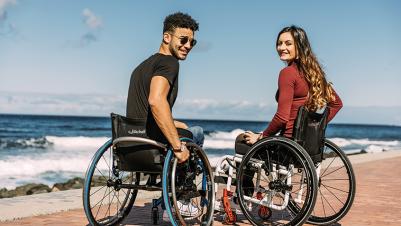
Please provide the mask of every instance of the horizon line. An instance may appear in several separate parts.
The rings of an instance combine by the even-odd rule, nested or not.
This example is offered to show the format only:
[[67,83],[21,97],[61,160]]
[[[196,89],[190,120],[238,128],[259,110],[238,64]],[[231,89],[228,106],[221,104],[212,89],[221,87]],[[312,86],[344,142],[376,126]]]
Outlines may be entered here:
[[[45,117],[68,117],[75,118],[73,117],[100,118],[109,118],[109,116],[84,115],[76,115],[70,114],[72,115],[54,114],[36,114],[32,113],[28,114],[20,113],[4,113],[0,112],[0,116],[4,115],[13,116],[24,116]],[[251,122],[270,123],[270,121],[258,120],[254,120],[232,119],[216,119],[194,118],[179,118],[178,116],[177,120],[190,120],[211,121],[215,121],[236,122]],[[337,122],[333,123],[329,123],[329,124],[334,125],[354,125],[375,126],[388,126],[401,127],[401,125],[395,124],[386,124],[366,123],[362,123],[342,122]]]

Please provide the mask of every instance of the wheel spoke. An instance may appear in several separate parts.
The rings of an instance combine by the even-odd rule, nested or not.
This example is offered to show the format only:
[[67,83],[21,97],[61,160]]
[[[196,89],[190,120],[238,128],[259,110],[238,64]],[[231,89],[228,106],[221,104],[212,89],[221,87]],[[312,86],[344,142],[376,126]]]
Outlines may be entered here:
[[340,202],[344,205],[346,204],[340,200],[337,196],[338,195],[336,195],[329,189],[327,188],[330,188],[335,189],[346,193],[350,193],[339,189],[333,188],[329,186],[325,186],[324,184],[324,186],[326,189],[328,191]]
[[341,166],[343,167],[340,167],[337,169],[327,174],[320,176],[323,177],[327,176],[333,173],[338,171],[339,170],[343,168],[345,168],[345,166]]
[[[319,191],[321,195],[321,197],[325,198],[324,199],[328,204],[333,211],[334,212],[336,212],[330,203],[321,192],[320,188]],[[323,209],[326,209],[324,207],[323,200],[322,203]],[[326,212],[325,215],[326,217]]]

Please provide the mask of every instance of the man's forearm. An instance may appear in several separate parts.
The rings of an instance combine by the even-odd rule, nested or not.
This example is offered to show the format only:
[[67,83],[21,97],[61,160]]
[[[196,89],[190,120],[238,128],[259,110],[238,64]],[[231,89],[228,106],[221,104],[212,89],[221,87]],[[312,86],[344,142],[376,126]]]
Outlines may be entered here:
[[172,145],[173,149],[179,149],[181,144],[172,116],[171,111],[169,105],[167,101],[160,100],[155,103],[151,104],[150,103],[151,110],[157,124],[167,139],[170,144]]

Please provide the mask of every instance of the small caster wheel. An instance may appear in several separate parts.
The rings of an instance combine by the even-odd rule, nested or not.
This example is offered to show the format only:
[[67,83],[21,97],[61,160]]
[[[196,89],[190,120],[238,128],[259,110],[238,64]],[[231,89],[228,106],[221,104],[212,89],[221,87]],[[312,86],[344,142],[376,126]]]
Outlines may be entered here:
[[153,225],[157,225],[159,222],[159,214],[158,207],[152,207],[151,216],[151,218]]
[[237,215],[235,211],[232,211],[232,216],[230,220],[230,217],[226,212],[223,217],[223,221],[225,224],[232,225],[236,223],[237,219]]
[[258,211],[258,216],[263,220],[267,220],[272,216],[272,212],[270,208],[264,206],[260,206],[260,207]]

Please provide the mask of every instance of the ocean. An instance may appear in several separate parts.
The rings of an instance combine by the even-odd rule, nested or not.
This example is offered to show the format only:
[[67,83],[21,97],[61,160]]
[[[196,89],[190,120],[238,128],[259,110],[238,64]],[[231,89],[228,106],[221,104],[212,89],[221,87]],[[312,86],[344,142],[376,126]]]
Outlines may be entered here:
[[[55,183],[64,182],[76,176],[83,177],[90,161],[97,149],[111,137],[111,123],[108,117],[51,116],[29,115],[14,115],[0,114],[0,188],[12,189],[18,186],[28,183],[42,183],[51,186]],[[401,150],[401,126],[375,125],[349,124],[329,124],[326,133],[326,137],[333,141],[347,153],[351,154],[363,150],[367,152],[380,152],[388,150]],[[267,122],[210,120],[182,120],[190,126],[198,125],[204,128],[205,134],[205,141],[204,148],[212,164],[222,156],[234,153],[234,140],[237,135],[246,130],[261,131],[267,126]]]

